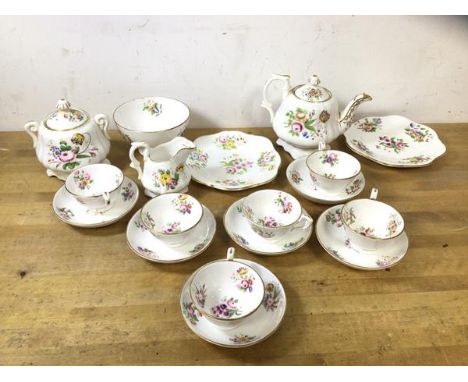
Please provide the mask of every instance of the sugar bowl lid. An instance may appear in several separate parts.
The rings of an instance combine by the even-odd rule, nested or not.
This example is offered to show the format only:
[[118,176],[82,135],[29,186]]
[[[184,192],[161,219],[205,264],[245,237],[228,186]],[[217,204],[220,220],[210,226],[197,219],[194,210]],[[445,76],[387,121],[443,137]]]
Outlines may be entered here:
[[46,127],[52,130],[61,131],[70,130],[80,126],[87,122],[90,119],[87,113],[81,110],[72,108],[70,102],[64,99],[59,99],[56,106],[57,110],[50,114],[44,122]]
[[301,85],[294,89],[294,95],[300,99],[309,102],[313,103],[320,102],[324,102],[328,100],[332,97],[332,93],[327,89],[325,87],[319,86],[320,80],[317,75],[312,75],[309,79],[307,84]]

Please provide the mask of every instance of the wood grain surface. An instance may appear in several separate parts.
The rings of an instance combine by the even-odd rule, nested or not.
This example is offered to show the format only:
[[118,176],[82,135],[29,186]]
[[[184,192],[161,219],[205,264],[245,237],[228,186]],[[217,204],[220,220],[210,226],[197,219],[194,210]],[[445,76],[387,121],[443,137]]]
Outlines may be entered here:
[[[222,223],[223,213],[230,204],[253,191],[225,192],[219,191],[191,182],[189,192],[212,210],[217,220],[217,231],[214,241],[205,253],[187,262],[175,264],[155,264],[138,257],[127,247],[125,229],[131,214],[111,226],[95,229],[76,228],[63,223],[54,215],[51,205],[54,194],[64,182],[46,176],[44,168],[36,159],[29,136],[25,132],[0,133],[0,365],[112,365],[128,364],[151,365],[390,365],[425,364],[429,365],[468,364],[468,124],[432,124],[448,148],[447,153],[428,167],[415,169],[386,168],[359,156],[366,180],[365,196],[374,185],[379,188],[379,198],[397,208],[404,217],[411,246],[405,259],[391,270],[370,272],[354,270],[335,261],[320,247],[314,234],[305,246],[293,253],[274,258],[251,254],[238,247],[228,238]],[[246,349],[226,349],[207,343],[193,334],[183,321],[179,308],[181,287],[190,274],[206,262],[223,257],[228,246],[235,246],[239,257],[259,262],[274,272],[283,283],[288,297],[288,308],[280,329],[266,341]],[[285,170],[291,159],[279,148],[283,161],[279,175],[275,181],[260,188],[278,188],[295,194],[315,220],[326,207],[309,201],[296,194],[286,181]],[[135,181],[136,173],[129,166],[127,145],[114,130],[109,159]],[[192,129],[184,134],[190,139],[216,131],[208,129]],[[241,129],[247,132],[264,135],[274,140],[273,129]],[[341,136],[331,147],[348,151]],[[142,194],[134,211],[149,199]]]

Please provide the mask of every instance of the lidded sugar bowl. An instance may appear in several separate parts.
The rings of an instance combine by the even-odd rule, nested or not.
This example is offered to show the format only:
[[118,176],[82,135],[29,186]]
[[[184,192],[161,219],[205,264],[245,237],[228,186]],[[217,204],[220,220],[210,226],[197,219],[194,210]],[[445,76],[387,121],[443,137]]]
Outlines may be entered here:
[[64,181],[71,171],[82,166],[101,162],[109,163],[106,158],[110,149],[110,138],[107,131],[109,123],[107,116],[103,114],[98,114],[91,118],[87,112],[72,107],[68,100],[62,99],[57,102],[57,110],[48,115],[46,119],[40,122],[36,121],[27,122],[24,127],[26,131],[32,138],[38,160],[46,167],[48,176],[55,176]]

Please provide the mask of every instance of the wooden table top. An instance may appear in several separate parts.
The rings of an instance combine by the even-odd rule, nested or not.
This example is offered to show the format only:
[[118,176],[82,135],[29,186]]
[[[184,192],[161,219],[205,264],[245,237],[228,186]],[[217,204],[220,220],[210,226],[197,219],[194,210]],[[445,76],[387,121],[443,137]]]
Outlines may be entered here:
[[[191,182],[189,192],[210,208],[217,220],[217,232],[214,241],[205,253],[187,262],[174,264],[155,264],[138,257],[127,247],[125,231],[131,214],[111,226],[95,229],[76,228],[58,221],[51,207],[53,195],[64,182],[46,176],[45,170],[36,159],[29,136],[25,132],[0,133],[0,364],[47,364],[236,365],[441,364],[468,364],[468,124],[432,124],[449,150],[429,167],[414,169],[398,169],[385,167],[358,156],[366,179],[366,187],[362,195],[368,195],[372,185],[379,188],[379,198],[394,206],[403,214],[410,243],[409,251],[402,262],[390,270],[369,272],[351,269],[335,261],[319,245],[314,232],[308,243],[297,251],[283,256],[270,257],[251,254],[234,244],[227,235],[222,224],[223,213],[230,204],[253,191],[223,192]],[[235,246],[237,256],[258,262],[273,271],[283,283],[288,299],[286,315],[280,329],[267,340],[250,348],[238,349],[219,348],[197,337],[184,323],[179,308],[181,287],[192,272],[207,262],[224,256],[228,246]],[[285,170],[291,159],[279,148],[283,161],[277,180],[262,187],[282,189],[295,195],[315,220],[327,206],[316,204],[297,195],[286,181]],[[114,130],[109,159],[135,181],[137,173],[129,167],[128,146]],[[212,129],[191,129],[184,134],[190,139],[216,131]],[[266,136],[274,141],[273,129],[241,129],[247,132]],[[341,136],[331,147],[348,151]],[[134,211],[149,199],[142,194]]]

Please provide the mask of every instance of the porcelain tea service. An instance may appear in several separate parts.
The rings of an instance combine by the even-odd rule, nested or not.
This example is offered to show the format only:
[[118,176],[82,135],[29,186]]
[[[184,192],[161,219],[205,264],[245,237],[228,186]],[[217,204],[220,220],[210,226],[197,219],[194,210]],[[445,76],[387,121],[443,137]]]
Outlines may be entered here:
[[110,138],[107,131],[108,125],[108,117],[103,114],[98,114],[91,118],[88,113],[80,109],[73,108],[67,100],[62,99],[57,102],[57,110],[48,115],[45,120],[40,122],[34,121],[26,123],[24,127],[32,139],[37,158],[47,170],[47,175],[52,176],[65,180],[70,172],[79,167],[86,165],[104,162],[109,163],[106,159],[110,149]]
[[[358,106],[363,102],[373,100],[370,96],[364,93],[356,96],[340,113],[338,109],[338,102],[329,89],[320,85],[320,81],[317,75],[312,75],[307,84],[290,87],[290,75],[282,75],[274,74],[266,83],[263,89],[263,100],[261,106],[268,111],[273,128],[279,139],[276,143],[281,146],[295,158],[310,153],[312,149],[317,147],[320,140],[330,143],[347,130],[351,124],[354,113]],[[276,81],[281,81],[283,86],[282,101],[278,109],[274,111],[271,103],[268,99],[268,90],[271,84]]]
[[[131,161],[130,167],[134,168],[138,174],[138,179],[140,179],[145,189],[145,195],[152,197],[162,194],[173,192],[187,192],[188,187],[191,177],[185,165],[187,159],[191,152],[195,149],[195,145],[187,139],[182,137],[176,137],[168,142],[151,148],[147,142],[132,142],[129,154]],[[143,156],[143,169],[135,156],[135,150],[139,149]]]
[[167,97],[146,97],[129,101],[116,108],[113,114],[113,118],[117,127],[124,138],[129,142],[146,142],[151,148],[170,141],[174,138],[181,135],[188,125],[190,113],[189,108],[183,102]]

